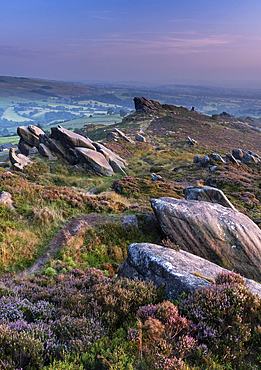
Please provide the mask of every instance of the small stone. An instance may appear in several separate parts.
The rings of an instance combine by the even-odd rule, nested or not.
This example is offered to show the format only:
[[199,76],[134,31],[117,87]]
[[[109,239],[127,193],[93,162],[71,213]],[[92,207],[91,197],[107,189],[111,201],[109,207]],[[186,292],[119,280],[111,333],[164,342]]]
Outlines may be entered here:
[[0,195],[0,203],[2,203],[6,205],[6,207],[11,208],[9,209],[14,209],[13,204],[12,197],[10,193],[3,191],[2,191]]
[[136,216],[137,215],[128,215],[124,217],[121,227],[124,229],[129,230],[133,228],[137,229],[138,231],[138,220]]

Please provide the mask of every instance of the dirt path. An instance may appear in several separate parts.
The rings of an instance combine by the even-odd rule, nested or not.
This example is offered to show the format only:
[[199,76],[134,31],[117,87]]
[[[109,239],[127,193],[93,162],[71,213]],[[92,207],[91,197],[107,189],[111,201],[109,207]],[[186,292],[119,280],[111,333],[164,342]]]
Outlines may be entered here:
[[63,248],[73,239],[83,234],[86,229],[102,224],[110,222],[114,222],[118,221],[122,219],[123,221],[124,216],[120,215],[117,217],[112,217],[107,215],[93,214],[86,214],[75,218],[68,222],[64,228],[57,232],[58,233],[54,236],[46,247],[46,251],[29,269],[22,271],[16,274],[16,278],[25,278],[34,273],[44,266],[47,260],[52,259],[57,251]]

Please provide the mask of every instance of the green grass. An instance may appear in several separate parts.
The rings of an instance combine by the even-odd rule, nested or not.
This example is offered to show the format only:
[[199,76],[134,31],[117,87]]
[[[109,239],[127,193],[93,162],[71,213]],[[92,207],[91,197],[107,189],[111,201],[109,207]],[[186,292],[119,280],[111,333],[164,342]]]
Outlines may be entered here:
[[1,145],[5,143],[11,142],[13,144],[18,144],[20,137],[17,135],[13,136],[13,135],[11,136],[0,136],[0,145]]

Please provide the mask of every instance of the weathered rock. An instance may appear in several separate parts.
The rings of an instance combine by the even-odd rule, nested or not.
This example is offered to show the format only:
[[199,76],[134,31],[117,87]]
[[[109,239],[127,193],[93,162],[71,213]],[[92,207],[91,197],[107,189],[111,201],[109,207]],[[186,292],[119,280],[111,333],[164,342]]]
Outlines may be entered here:
[[18,144],[18,148],[21,153],[22,154],[26,156],[30,155],[29,154],[29,152],[32,148],[32,146],[27,143],[21,138],[20,139]]
[[199,163],[200,161],[200,157],[196,155],[195,154],[193,161],[193,163]]
[[133,228],[138,230],[139,229],[137,216],[135,215],[128,215],[126,216],[125,216],[121,225],[122,228],[128,230],[133,229]]
[[35,146],[30,149],[29,150],[28,155],[34,155],[38,153],[38,150]]
[[54,157],[52,153],[46,145],[42,143],[40,143],[39,146],[39,154],[44,157],[47,157],[49,159],[54,159],[57,157]]
[[[176,251],[172,249],[148,243],[134,243],[129,246],[128,251],[128,257],[120,267],[118,273],[121,276],[132,278],[137,277],[143,280],[150,280],[159,287],[164,286],[165,294],[169,300],[178,298],[183,292],[188,293],[196,290],[201,287],[211,285],[217,274],[228,271],[219,266],[204,259],[184,251]],[[261,299],[261,284],[257,283],[252,280],[244,279],[248,288],[253,294],[258,294]]]
[[163,231],[167,235],[177,244],[183,249],[187,251],[202,257],[229,269],[233,269],[237,272],[249,278],[261,281],[261,231],[257,225],[242,213],[220,205],[206,202],[201,202],[193,200],[186,200],[170,198],[151,199],[152,207]]
[[135,136],[135,140],[139,142],[146,142],[146,138],[140,134],[138,133],[136,133]]
[[238,148],[234,148],[233,150],[232,148],[232,155],[233,155],[235,159],[240,160],[242,160],[243,156],[243,150],[242,150]]
[[226,153],[226,160],[236,165],[239,165],[239,163],[232,154],[228,153]]
[[33,163],[32,162],[30,159],[22,154],[15,155],[15,151],[12,147],[9,152],[9,158],[12,164],[13,169],[19,171],[23,171],[23,168],[29,164]]
[[209,166],[209,171],[213,173],[214,173],[217,168],[217,166],[215,165],[210,167]]
[[59,124],[57,128],[51,128],[52,132],[50,136],[50,138],[54,139],[60,142],[65,148],[69,148],[82,147],[90,149],[96,151],[95,147],[92,145],[92,141],[90,139],[86,138],[83,136],[72,132],[64,128],[61,126]]
[[91,143],[94,145],[97,151],[102,153],[108,161],[112,161],[113,160],[117,162],[121,167],[124,167],[128,165],[128,163],[122,158],[104,145],[100,143],[96,142]]
[[118,139],[119,136],[118,135],[116,132],[108,132],[106,135],[106,140],[109,141],[114,139]]
[[32,146],[36,146],[38,149],[39,143],[39,135],[44,133],[41,129],[36,127],[37,126],[30,125],[28,126],[20,126],[17,128],[17,132],[20,137],[28,144]]
[[127,141],[128,142],[133,143],[135,142],[131,139],[120,130],[116,128],[114,128],[113,127],[112,132],[117,133],[117,135]]
[[198,167],[207,167],[209,165],[210,161],[210,159],[208,155],[207,155],[202,158],[200,158],[200,160],[197,164]]
[[5,191],[2,191],[0,195],[0,203],[2,203],[6,205],[6,207],[11,208],[9,209],[14,209],[13,204],[12,197],[10,193]]
[[155,174],[156,173],[151,173],[152,180],[155,181],[163,181],[163,180],[162,176]]
[[187,139],[188,137],[189,145],[193,145],[197,144],[197,141],[193,139],[188,136]]
[[246,164],[251,163],[258,163],[258,158],[257,158],[248,152],[249,151],[244,151],[243,156],[242,160],[241,158],[242,163]]
[[39,142],[43,144],[52,152],[57,153],[63,157],[65,159],[67,158],[67,154],[66,150],[60,142],[60,141],[54,139],[49,137],[45,134],[39,136]]
[[117,160],[109,160],[109,163],[115,173],[120,173],[124,176],[128,176],[127,175],[126,173],[118,163],[118,162],[115,161]]
[[149,111],[157,113],[159,110],[162,106],[159,102],[142,97],[142,98],[135,97],[134,99],[135,109],[136,111],[140,110],[144,112],[149,112]]
[[39,135],[44,133],[43,130],[36,126],[32,125],[28,125],[28,127],[27,125],[28,129],[30,132],[38,137],[39,137]]
[[225,161],[220,155],[216,153],[212,153],[210,156],[210,158],[217,162],[221,163],[225,163]]
[[106,160],[104,156],[100,153],[96,151],[94,151],[90,149],[80,147],[76,147],[75,149],[78,154],[79,152],[79,155],[84,163],[87,163],[90,168],[97,173],[98,173],[105,176],[112,176],[113,174],[113,170],[112,168]]
[[236,210],[232,204],[225,195],[222,190],[208,186],[204,186],[203,188],[198,187],[188,186],[183,190],[185,197],[186,200],[195,200],[204,201],[208,202],[221,204],[222,206],[230,208],[234,210]]

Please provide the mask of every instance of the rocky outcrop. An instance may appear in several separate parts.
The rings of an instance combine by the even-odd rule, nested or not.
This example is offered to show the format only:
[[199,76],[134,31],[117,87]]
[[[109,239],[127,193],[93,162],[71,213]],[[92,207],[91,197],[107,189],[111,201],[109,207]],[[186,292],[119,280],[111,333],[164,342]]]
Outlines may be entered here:
[[148,112],[158,112],[161,107],[162,109],[162,105],[159,102],[142,97],[143,98],[135,97],[134,99],[135,109],[136,111],[140,111],[139,110],[147,113]]
[[92,141],[90,139],[86,138],[83,136],[72,132],[64,128],[61,126],[59,124],[57,128],[51,128],[52,132],[50,136],[51,139],[55,139],[61,143],[63,147],[67,148],[71,148],[80,147],[91,149],[91,150],[96,151],[95,147],[92,145]]
[[15,152],[14,148],[11,148],[9,152],[9,158],[11,162],[12,166],[13,169],[19,171],[23,171],[23,168],[28,165],[32,163],[32,161],[27,157],[22,154],[20,154],[16,155]]
[[[58,125],[58,128],[52,128],[52,133],[48,136],[41,130],[34,126],[29,125],[18,128],[18,133],[21,137],[20,142],[23,152],[28,155],[32,149],[32,145],[25,142],[23,138],[27,136],[23,133],[26,133],[34,136],[38,135],[37,140],[38,140],[36,148],[40,155],[51,160],[57,159],[55,155],[58,154],[72,165],[83,164],[83,167],[90,169],[99,174],[107,176],[111,176],[114,171],[126,176],[126,172],[121,168],[124,168],[128,165],[126,161],[101,143],[94,143],[89,139],[81,135],[72,132]],[[119,135],[126,136],[119,130],[115,129]],[[13,161],[18,163],[17,157]]]
[[187,200],[195,200],[204,201],[208,202],[221,204],[222,206],[230,208],[234,210],[235,210],[234,206],[232,204],[221,190],[219,189],[208,186],[200,187],[196,187],[190,186],[185,188],[183,192],[184,192],[185,198]]
[[104,156],[100,153],[96,151],[94,151],[90,149],[80,147],[76,147],[75,149],[76,151],[82,159],[83,162],[87,164],[90,168],[91,169],[95,171],[95,172],[105,176],[112,176],[113,174],[113,170],[111,166],[109,164]]
[[[148,243],[134,243],[129,246],[128,251],[128,257],[120,267],[118,273],[121,276],[129,278],[137,277],[143,280],[150,280],[159,287],[164,287],[165,294],[169,300],[178,298],[184,291],[187,294],[200,288],[214,283],[217,274],[228,271],[219,266],[206,260],[185,251],[176,251],[172,249]],[[245,278],[245,282],[248,288],[252,293],[257,294],[261,297],[261,284]]]
[[249,278],[261,281],[261,231],[257,225],[242,213],[220,205],[206,202],[201,202],[194,200],[186,200],[170,198],[151,199],[152,207],[163,232],[167,235],[182,249],[211,261],[221,266],[235,271]]

